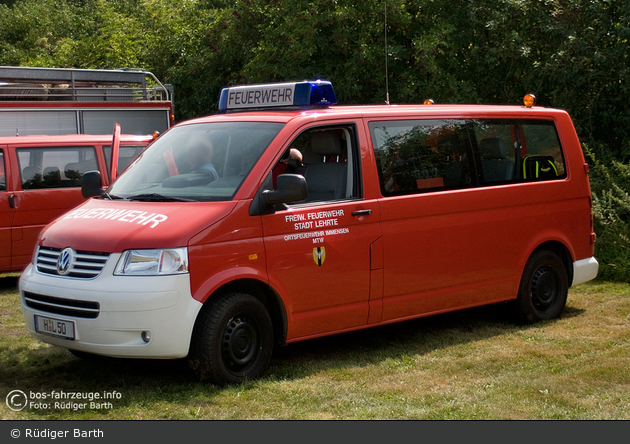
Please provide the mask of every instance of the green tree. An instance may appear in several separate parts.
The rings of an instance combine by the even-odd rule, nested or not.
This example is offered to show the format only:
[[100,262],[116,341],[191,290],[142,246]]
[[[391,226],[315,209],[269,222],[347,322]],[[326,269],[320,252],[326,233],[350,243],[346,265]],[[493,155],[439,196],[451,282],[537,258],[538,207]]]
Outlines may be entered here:
[[18,1],[10,7],[4,4],[0,4],[0,62],[5,65],[13,66],[17,65],[36,66],[55,66],[55,61],[53,55],[54,48],[60,40],[66,36],[79,32],[83,24],[78,14],[78,8],[64,0],[31,0],[29,1]]

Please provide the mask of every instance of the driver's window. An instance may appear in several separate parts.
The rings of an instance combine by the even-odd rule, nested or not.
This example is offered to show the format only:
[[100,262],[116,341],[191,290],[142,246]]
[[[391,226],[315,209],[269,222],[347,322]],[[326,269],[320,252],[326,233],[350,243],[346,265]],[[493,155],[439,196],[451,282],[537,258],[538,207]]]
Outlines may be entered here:
[[320,127],[308,130],[302,133],[289,145],[272,171],[270,183],[266,186],[276,189],[277,176],[283,174],[299,174],[305,177],[307,185],[308,196],[306,202],[320,202],[340,200],[359,197],[358,168],[358,159],[353,126],[337,126],[333,127]]

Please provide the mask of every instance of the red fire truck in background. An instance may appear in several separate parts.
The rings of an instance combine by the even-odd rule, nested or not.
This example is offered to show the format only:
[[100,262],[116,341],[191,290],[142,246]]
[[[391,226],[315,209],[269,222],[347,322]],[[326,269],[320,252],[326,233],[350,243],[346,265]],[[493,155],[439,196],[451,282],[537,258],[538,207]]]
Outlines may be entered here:
[[[135,69],[103,70],[9,67],[0,67],[0,273],[21,271],[27,264],[32,254],[39,231],[48,223],[85,200],[80,191],[80,178],[83,173],[93,170],[101,171],[102,187],[109,186],[116,174],[127,166],[154,138],[150,136],[167,130],[173,123],[173,90],[171,85],[164,85],[150,72]],[[112,131],[117,123],[120,127],[120,149],[112,161]]]
[[0,67],[0,136],[90,134],[111,134],[115,122],[121,123],[122,134],[150,134],[164,131],[170,127],[174,118],[172,85],[163,85],[151,72],[135,69],[100,70],[16,67]]

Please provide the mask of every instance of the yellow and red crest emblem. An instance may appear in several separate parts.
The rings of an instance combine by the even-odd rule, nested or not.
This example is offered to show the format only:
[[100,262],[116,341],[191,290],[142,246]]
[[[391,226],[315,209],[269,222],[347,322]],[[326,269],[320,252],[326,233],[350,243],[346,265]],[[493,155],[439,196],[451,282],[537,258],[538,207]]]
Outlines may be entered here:
[[321,246],[322,247],[317,247],[313,248],[313,257],[314,261],[318,266],[322,266],[325,260],[326,256],[326,252],[325,247]]

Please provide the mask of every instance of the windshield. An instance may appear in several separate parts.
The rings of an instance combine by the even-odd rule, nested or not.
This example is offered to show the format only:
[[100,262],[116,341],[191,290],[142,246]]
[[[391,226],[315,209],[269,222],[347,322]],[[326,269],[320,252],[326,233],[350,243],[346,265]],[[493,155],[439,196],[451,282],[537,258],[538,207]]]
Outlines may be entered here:
[[284,125],[280,123],[258,122],[229,122],[227,123],[205,123],[185,125],[175,127],[156,140],[118,180],[109,189],[103,198],[118,199],[161,201],[218,201],[231,200],[244,179],[270,143]]

